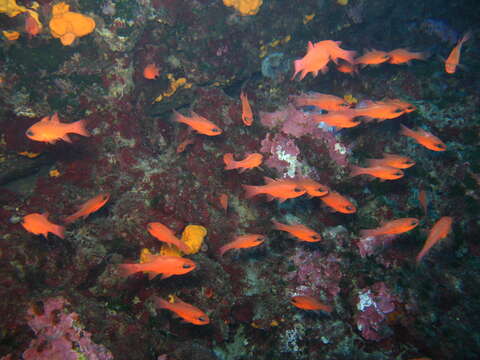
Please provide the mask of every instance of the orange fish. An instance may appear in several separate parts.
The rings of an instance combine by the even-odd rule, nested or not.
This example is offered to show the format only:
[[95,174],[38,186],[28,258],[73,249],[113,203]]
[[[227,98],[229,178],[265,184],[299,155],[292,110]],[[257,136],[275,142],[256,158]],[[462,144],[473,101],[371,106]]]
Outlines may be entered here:
[[242,91],[240,95],[241,102],[242,106],[242,119],[243,123],[247,126],[251,126],[253,122],[253,115],[252,110],[247,98],[246,94]]
[[176,149],[177,154],[178,153],[181,153],[185,151],[188,145],[190,145],[194,143],[194,139],[192,138],[187,138],[179,144]]
[[41,30],[41,24],[39,24],[35,18],[29,13],[28,12],[25,21],[25,31],[31,36],[35,36],[39,34]]
[[325,186],[309,178],[300,178],[296,180],[296,182],[299,186],[304,188],[307,194],[311,197],[319,197],[323,196],[327,194],[329,190],[328,187]]
[[294,236],[298,239],[302,241],[309,242],[317,242],[322,240],[320,234],[311,229],[304,225],[300,224],[289,225],[280,223],[275,220],[272,220],[275,229],[287,232]]
[[135,263],[119,264],[119,273],[123,276],[129,276],[138,272],[147,272],[150,280],[161,274],[161,279],[165,279],[173,275],[182,275],[190,272],[196,268],[196,263],[189,259],[177,256],[148,255],[147,262],[137,264]]
[[419,220],[415,218],[401,218],[384,223],[383,225],[376,229],[360,230],[360,235],[363,237],[373,237],[381,235],[392,234],[390,235],[401,234],[407,232],[415,228],[419,224]]
[[398,107],[399,108],[405,112],[403,113],[410,113],[416,110],[417,109],[414,105],[399,99],[392,99],[388,100],[385,100],[384,103],[389,104],[391,104]]
[[223,256],[225,252],[234,249],[241,249],[255,247],[262,244],[264,241],[264,236],[259,234],[245,234],[247,235],[238,236],[232,241],[223,246],[219,250],[220,256]]
[[446,151],[446,145],[438,138],[432,134],[420,128],[416,131],[412,130],[401,124],[401,135],[407,136],[412,138],[420,144],[428,149],[435,151]]
[[199,115],[192,111],[192,117],[187,117],[179,113],[174,110],[173,113],[173,119],[178,122],[186,124],[199,133],[204,135],[213,136],[219,135],[223,132],[219,127],[212,122],[205,118]]
[[52,233],[59,237],[63,239],[64,237],[64,227],[50,222],[48,219],[49,214],[47,212],[42,214],[34,213],[24,216],[21,224],[25,230],[36,235],[42,235],[47,239],[48,233]]
[[452,228],[453,218],[445,216],[441,218],[434,224],[429,233],[426,241],[422,249],[415,259],[418,264],[422,259],[429,251],[433,246],[441,240],[447,237]]
[[470,38],[472,34],[471,32],[467,32],[452,50],[450,54],[446,60],[445,61],[445,71],[450,74],[456,73],[456,69],[459,64],[461,50],[463,43],[470,39]]
[[349,128],[357,126],[361,123],[359,119],[357,119],[359,115],[358,114],[355,109],[348,109],[340,111],[331,111],[326,114],[322,114],[318,115],[316,114],[311,117],[316,122],[324,122],[330,126],[334,126],[340,128]]
[[356,65],[355,67],[355,64],[345,63],[347,62],[343,62],[338,65],[337,65],[336,69],[340,72],[351,75],[352,76],[358,73],[358,69]]
[[201,310],[194,306],[190,304],[184,302],[179,298],[175,296],[172,302],[167,301],[159,297],[154,297],[154,302],[157,307],[162,309],[166,309],[171,311],[187,322],[191,323],[195,325],[207,325],[210,321],[208,315]]
[[293,180],[289,179],[279,179],[275,180],[264,176],[265,185],[260,186],[242,185],[245,191],[246,198],[250,198],[262,194],[266,194],[268,201],[272,201],[274,198],[278,199],[281,203],[291,198],[295,198],[301,196],[307,192],[303,187],[299,186],[297,182]]
[[72,133],[88,137],[90,135],[86,129],[84,120],[77,121],[73,123],[61,123],[56,112],[54,115],[50,117],[46,116],[36,123],[31,126],[26,132],[26,136],[31,140],[53,144],[57,141],[62,140],[71,143],[72,141],[67,134]]
[[404,174],[402,170],[388,166],[374,166],[365,168],[356,166],[352,166],[352,171],[350,175],[352,177],[360,175],[370,175],[377,178],[384,180],[395,180],[400,178],[404,176]]
[[221,195],[220,193],[219,199],[220,205],[225,212],[227,212],[228,206],[228,195],[224,193],[222,193]]
[[376,119],[380,121],[397,118],[405,113],[405,111],[401,105],[397,103],[389,101],[382,102],[380,101],[362,101],[355,109],[357,116],[361,116],[365,118],[366,121],[370,121]]
[[389,61],[390,64],[409,64],[411,60],[424,60],[428,57],[428,53],[418,52],[411,52],[406,49],[401,48],[390,51],[388,54],[390,58]]
[[418,199],[421,206],[424,212],[424,216],[428,215],[427,214],[428,206],[428,200],[426,191],[423,189],[421,189],[418,194]]
[[173,231],[166,226],[161,223],[157,222],[154,222],[147,224],[147,231],[154,237],[158,240],[175,246],[185,253],[189,253],[190,251],[189,247],[182,241],[176,237]]
[[327,195],[320,198],[324,203],[332,209],[339,212],[347,214],[351,214],[356,212],[356,207],[347,199],[343,196],[336,192],[330,190]]
[[157,77],[159,76],[159,68],[153,63],[149,63],[151,64],[146,65],[143,71],[143,74],[144,78],[151,80],[153,80]]
[[231,170],[238,169],[241,174],[246,170],[252,169],[257,167],[261,165],[263,160],[263,155],[256,153],[250,154],[246,156],[243,160],[235,161],[232,153],[226,153],[223,158],[225,165],[225,170]]
[[308,44],[307,54],[302,59],[294,60],[294,67],[295,71],[292,77],[293,80],[297,74],[301,72],[300,79],[301,81],[308,73],[312,73],[315,78],[319,72],[326,73],[328,70],[328,62],[332,59],[336,64],[338,59],[342,59],[353,64],[353,59],[355,55],[355,51],[348,51],[340,48],[341,42],[329,40],[325,40],[314,44],[310,41]]
[[92,213],[97,211],[100,209],[109,201],[110,195],[109,193],[102,193],[84,203],[84,204],[80,206],[78,211],[64,219],[64,223],[71,223],[75,221],[80,218],[84,218],[88,217]]
[[344,110],[349,107],[348,101],[347,103],[344,98],[343,98],[328,94],[316,93],[310,93],[292,97],[296,106],[298,107],[305,106],[314,106],[324,110],[331,111],[337,111]]
[[368,166],[371,167],[386,166],[395,168],[400,169],[406,169],[412,167],[416,162],[407,157],[393,154],[384,153],[382,159],[368,159],[367,162]]
[[305,310],[321,310],[329,313],[333,311],[333,308],[320,302],[315,298],[310,296],[304,296],[293,296],[291,299],[291,303],[298,308]]
[[376,65],[389,61],[390,57],[390,56],[387,52],[371,49],[373,50],[368,51],[363,55],[355,59],[355,64],[364,66],[371,65]]

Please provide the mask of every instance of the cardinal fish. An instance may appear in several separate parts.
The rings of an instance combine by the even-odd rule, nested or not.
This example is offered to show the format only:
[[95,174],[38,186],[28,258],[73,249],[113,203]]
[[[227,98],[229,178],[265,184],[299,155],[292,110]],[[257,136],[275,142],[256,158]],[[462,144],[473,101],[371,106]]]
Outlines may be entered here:
[[47,239],[48,233],[52,233],[59,237],[63,239],[64,237],[64,227],[50,222],[48,219],[48,213],[38,214],[40,213],[32,213],[24,217],[21,223],[25,230],[36,235],[42,235]]
[[152,222],[147,225],[147,229],[150,234],[158,240],[175,246],[185,253],[189,253],[191,251],[186,244],[175,236],[174,232],[166,226],[161,223],[157,222]]
[[263,155],[256,153],[250,154],[246,156],[243,160],[235,161],[232,153],[226,153],[223,158],[225,165],[225,170],[231,170],[238,169],[240,173],[244,172],[246,170],[252,169],[262,165]]
[[283,224],[274,220],[272,220],[275,229],[287,232],[296,237],[298,240],[308,242],[317,242],[321,240],[321,235],[304,225],[300,224],[291,225]]
[[150,280],[161,274],[161,279],[167,278],[173,275],[182,275],[190,272],[196,268],[196,263],[189,259],[177,256],[149,255],[146,262],[138,264],[135,263],[119,264],[119,273],[123,276],[129,276],[138,272],[147,272]]
[[56,112],[54,115],[50,117],[46,116],[36,123],[31,126],[26,132],[26,136],[31,140],[53,144],[58,140],[62,140],[71,143],[72,141],[67,134],[72,133],[88,137],[90,135],[86,129],[84,120],[77,121],[72,123],[61,123]]
[[310,296],[295,296],[291,298],[291,303],[298,308],[305,310],[321,310],[329,313],[333,311],[333,308],[320,302],[315,298]]
[[216,136],[221,134],[222,130],[215,124],[204,117],[201,116],[192,111],[192,117],[187,117],[173,110],[173,119],[178,122],[186,124],[199,133],[210,136]]
[[154,300],[156,307],[169,310],[173,312],[185,321],[191,323],[195,325],[205,325],[210,322],[209,317],[202,311],[196,307],[183,301],[177,297],[173,297],[173,302],[167,301],[159,297],[154,297]]
[[88,217],[91,213],[95,212],[102,208],[109,200],[111,194],[105,193],[107,194],[100,194],[84,203],[84,204],[80,206],[78,211],[64,219],[64,223],[71,223],[75,221],[80,218],[84,218]]
[[238,236],[231,242],[223,246],[219,250],[220,256],[223,256],[225,252],[234,249],[239,249],[255,247],[262,244],[264,241],[264,236],[259,234],[245,234],[247,235]]
[[245,191],[246,198],[250,198],[262,194],[266,194],[269,201],[274,199],[278,199],[281,203],[288,199],[293,198],[299,197],[306,193],[306,190],[300,185],[296,181],[288,179],[280,179],[276,180],[266,177],[264,177],[266,184],[261,186],[242,185]]

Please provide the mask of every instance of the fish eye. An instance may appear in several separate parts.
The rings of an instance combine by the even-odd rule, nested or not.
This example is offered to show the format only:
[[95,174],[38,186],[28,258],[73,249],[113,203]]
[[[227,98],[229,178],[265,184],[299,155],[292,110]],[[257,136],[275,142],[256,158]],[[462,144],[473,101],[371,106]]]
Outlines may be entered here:
[[192,267],[190,264],[183,264],[183,266],[181,266],[185,269],[188,269]]
[[413,220],[411,224],[413,226],[414,226],[418,224],[418,221],[417,220]]
[[294,187],[294,192],[300,192],[304,190],[301,188],[296,187],[295,189]]
[[206,321],[205,317],[201,316],[197,318],[199,319],[198,320],[202,321],[202,322]]
[[442,149],[446,147],[444,145],[439,143],[439,144],[436,145],[437,147]]
[[214,132],[220,132],[220,129],[216,128],[212,128],[211,131]]
[[27,136],[32,136],[35,134],[30,130],[29,129],[26,133]]
[[412,160],[406,160],[405,163],[406,164],[411,165],[409,164],[414,164],[416,163]]
[[315,240],[319,239],[319,236],[317,235],[312,235],[311,238]]
[[348,205],[344,208],[347,210],[352,211],[354,210],[354,207],[350,205]]
[[402,174],[402,172],[395,172],[394,175],[401,176]]
[[400,108],[398,108],[394,110],[394,113],[400,113],[404,111]]
[[391,56],[387,55],[384,55],[383,58],[385,59],[387,59]]
[[263,241],[264,237],[260,237],[256,239],[255,242],[259,242]]

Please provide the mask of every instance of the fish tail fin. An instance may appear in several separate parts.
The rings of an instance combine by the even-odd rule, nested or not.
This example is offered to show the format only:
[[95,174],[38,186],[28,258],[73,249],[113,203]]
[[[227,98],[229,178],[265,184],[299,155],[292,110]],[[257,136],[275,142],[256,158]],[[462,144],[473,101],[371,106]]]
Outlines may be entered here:
[[223,256],[225,252],[229,251],[231,248],[230,244],[227,244],[223,246],[219,249],[219,252],[220,256]]
[[84,120],[80,120],[71,124],[71,132],[82,136],[88,137],[91,135],[90,134],[86,128],[85,125],[86,125],[86,121]]
[[232,153],[227,153],[223,155],[223,160],[225,164],[225,170],[231,170],[235,169],[235,161]]
[[119,265],[118,266],[118,271],[121,276],[126,277],[127,277],[140,271],[138,268],[138,264],[121,264]]
[[69,224],[72,223],[77,220],[80,216],[75,213],[75,214],[69,216],[64,219],[63,221],[65,224]]
[[402,124],[400,124],[401,129],[400,134],[406,136],[410,137],[414,137],[415,136],[415,132],[410,129]]
[[55,225],[52,230],[52,234],[53,233],[57,236],[63,239],[64,239],[64,230],[65,230],[63,226],[59,225]]
[[364,168],[358,166],[352,165],[351,168],[351,172],[349,176],[352,177],[354,177],[360,175],[365,174],[364,169]]
[[383,161],[380,159],[366,159],[367,167],[383,166]]
[[185,120],[185,116],[178,112],[174,110],[173,111],[172,120],[176,122],[182,123],[186,123]]
[[423,248],[418,255],[416,257],[416,262],[418,265],[426,254],[426,252]]
[[425,60],[429,58],[430,58],[431,54],[431,52],[427,51],[422,52],[418,53],[418,55],[417,59],[420,60]]
[[246,185],[242,185],[242,186],[245,191],[245,198],[249,199],[261,193],[258,186]]
[[273,223],[275,229],[278,230],[283,230],[285,229],[285,225],[279,222],[274,219],[272,219],[272,223]]
[[156,307],[166,309],[170,308],[170,303],[166,300],[160,297],[156,296],[155,295],[154,302],[156,306]]
[[178,247],[183,253],[188,254],[192,251],[191,250],[187,244],[181,240],[180,240],[178,244]]
[[357,54],[357,52],[355,51],[351,51],[345,50],[342,55],[343,55],[343,59],[351,64],[355,64],[355,60],[354,59]]
[[467,41],[472,37],[472,32],[471,30],[465,33],[460,41],[461,44],[462,42],[462,44]]

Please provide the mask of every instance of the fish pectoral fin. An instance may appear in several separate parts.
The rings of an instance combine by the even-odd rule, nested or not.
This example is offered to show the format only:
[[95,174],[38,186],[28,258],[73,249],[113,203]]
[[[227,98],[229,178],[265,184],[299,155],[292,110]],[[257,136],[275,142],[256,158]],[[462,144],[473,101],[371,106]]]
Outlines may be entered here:
[[69,143],[72,143],[72,141],[69,137],[68,134],[65,134],[61,139]]
[[151,280],[155,278],[158,274],[154,272],[149,272],[147,273],[148,275],[149,280]]
[[172,276],[174,274],[164,274],[166,273],[162,274],[161,279],[163,279],[161,280],[166,279]]

